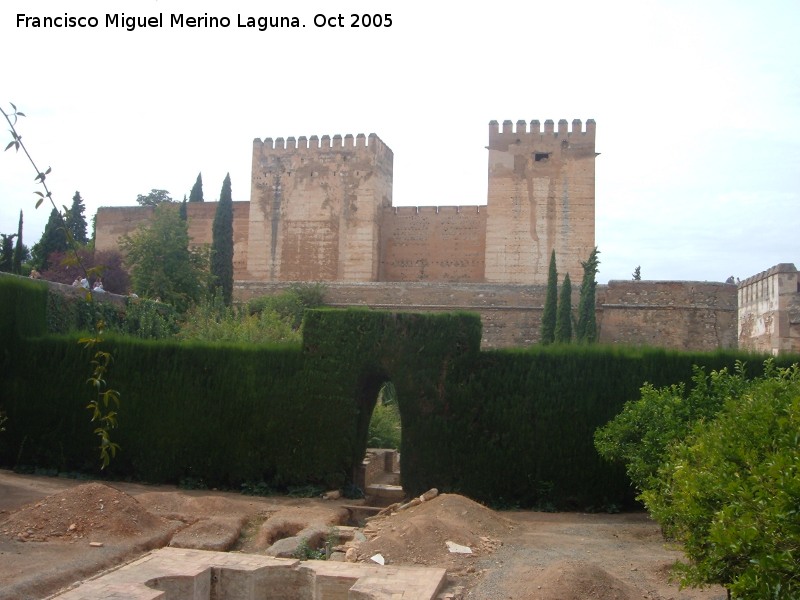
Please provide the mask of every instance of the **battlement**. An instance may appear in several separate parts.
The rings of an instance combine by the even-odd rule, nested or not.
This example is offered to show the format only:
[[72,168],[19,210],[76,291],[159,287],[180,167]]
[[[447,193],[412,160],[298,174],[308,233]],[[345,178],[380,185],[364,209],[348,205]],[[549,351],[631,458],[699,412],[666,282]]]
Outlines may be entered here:
[[351,134],[342,135],[338,134],[332,136],[324,134],[320,137],[316,135],[285,138],[281,137],[275,138],[267,137],[262,141],[259,137],[253,140],[254,151],[258,151],[263,154],[273,154],[294,152],[299,150],[314,151],[319,150],[358,149],[367,148],[378,154],[392,154],[391,149],[374,133],[367,135],[360,133],[355,136]]
[[578,136],[595,139],[596,125],[594,119],[588,119],[584,130],[581,119],[574,119],[570,130],[569,123],[565,118],[558,121],[557,128],[553,120],[549,119],[544,122],[544,130],[539,120],[532,120],[529,125],[525,120],[518,120],[515,125],[511,120],[504,120],[501,127],[496,119],[489,122],[489,133],[490,145],[493,140],[500,140],[507,141],[511,138],[531,137],[548,135],[558,138],[565,138],[573,136]]
[[482,208],[486,210],[486,205],[476,205],[464,206],[447,205],[443,206],[394,206],[386,208],[394,214],[404,215],[421,214],[445,214],[480,213]]
[[779,264],[739,282],[738,286],[740,289],[779,274],[797,274],[798,270],[793,263],[779,263]]

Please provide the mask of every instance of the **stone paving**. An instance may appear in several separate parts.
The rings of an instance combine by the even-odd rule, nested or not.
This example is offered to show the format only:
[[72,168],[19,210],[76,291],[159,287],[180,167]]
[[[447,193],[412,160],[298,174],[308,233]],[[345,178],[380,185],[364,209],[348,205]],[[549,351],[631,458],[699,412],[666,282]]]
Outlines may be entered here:
[[421,567],[402,567],[320,561],[302,561],[249,554],[216,552],[166,547],[153,552],[131,563],[87,581],[70,590],[56,596],[52,600],[299,600],[433,600],[444,585],[446,575],[444,569]]

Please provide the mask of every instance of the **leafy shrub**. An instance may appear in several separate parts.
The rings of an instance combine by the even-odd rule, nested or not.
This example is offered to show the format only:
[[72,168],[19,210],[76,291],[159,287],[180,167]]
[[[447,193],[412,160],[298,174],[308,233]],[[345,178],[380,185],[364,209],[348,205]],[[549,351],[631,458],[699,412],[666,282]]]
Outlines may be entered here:
[[277,492],[268,484],[262,480],[256,482],[252,481],[248,481],[241,484],[241,493],[245,495],[258,496],[268,496],[275,495]]
[[296,283],[290,286],[288,290],[274,296],[263,296],[250,301],[247,306],[247,310],[251,315],[260,314],[266,311],[275,311],[281,318],[290,320],[294,329],[298,329],[301,324],[305,309],[317,308],[324,305],[325,286],[319,283],[309,284]]
[[401,421],[399,409],[396,399],[395,387],[388,381],[381,389],[369,425],[367,446],[371,448],[382,448],[399,449],[401,440]]
[[287,342],[299,343],[301,333],[293,328],[293,321],[287,317],[283,317],[273,310],[264,310],[256,314],[250,314],[246,311],[224,305],[221,295],[218,294],[201,302],[188,310],[177,337],[182,340],[192,340],[216,342],[234,342],[257,343]]
[[327,555],[324,548],[317,549],[310,546],[308,539],[302,538],[297,548],[294,553],[294,557],[299,560],[305,561],[306,560],[327,560]]
[[652,514],[664,525],[666,533],[681,541],[692,563],[680,567],[683,584],[720,583],[728,587],[734,598],[773,599],[792,599],[800,597],[800,572],[797,567],[800,543],[800,366],[785,369],[768,368],[764,377],[752,382],[742,394],[728,397],[717,419],[699,424],[684,443],[674,447],[659,470],[660,486],[644,492],[642,496]]
[[595,445],[600,455],[611,461],[623,463],[633,484],[640,490],[649,488],[671,444],[684,439],[697,421],[711,418],[718,413],[726,397],[740,393],[747,383],[744,373],[744,363],[737,361],[734,375],[729,374],[726,368],[706,374],[702,368],[694,366],[690,389],[683,383],[657,388],[647,382],[642,388],[640,399],[626,403],[621,413],[615,419],[595,432]]
[[77,296],[66,296],[56,292],[50,291],[47,295],[46,323],[48,333],[66,333],[80,331],[86,332],[94,330],[95,324],[100,321],[104,323],[106,331],[120,332],[124,330],[125,311],[113,303],[107,302],[89,302],[83,295]]
[[174,336],[178,331],[177,314],[174,308],[169,305],[141,298],[128,298],[126,305],[126,311],[124,320],[120,328],[120,332],[144,339],[164,339]]
[[[707,378],[698,369],[694,380],[697,385],[686,397],[675,386],[658,390],[646,387],[641,400],[627,408],[619,421],[598,434],[598,447],[610,449],[604,454],[624,457],[642,489],[641,498],[667,535],[681,542],[691,562],[677,567],[684,585],[723,584],[734,598],[787,600],[800,597],[800,573],[796,567],[800,542],[800,366],[777,369],[770,358],[765,364],[764,375],[751,380],[745,379],[743,364],[737,364],[736,373],[714,372]],[[637,424],[643,428],[633,443],[631,433]],[[643,456],[636,456],[637,447]]]

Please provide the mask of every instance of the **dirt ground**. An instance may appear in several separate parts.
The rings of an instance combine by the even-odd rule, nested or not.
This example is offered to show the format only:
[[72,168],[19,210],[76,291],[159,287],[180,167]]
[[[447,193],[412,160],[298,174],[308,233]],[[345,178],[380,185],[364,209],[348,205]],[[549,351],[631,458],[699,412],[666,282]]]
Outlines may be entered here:
[[[504,600],[724,600],[724,589],[684,590],[669,582],[669,568],[681,554],[662,539],[657,525],[642,514],[600,514],[516,512],[496,512],[461,496],[444,494],[417,506],[369,520],[350,543],[361,562],[380,554],[387,564],[437,566],[448,569],[448,591],[469,599]],[[43,599],[81,580],[128,561],[152,549],[167,545],[215,550],[260,553],[278,539],[310,527],[326,528],[349,521],[351,501],[274,497],[262,498],[215,491],[182,490],[164,486],[92,482],[19,475],[0,470],[0,600]],[[469,549],[471,554],[450,552],[447,541]]]

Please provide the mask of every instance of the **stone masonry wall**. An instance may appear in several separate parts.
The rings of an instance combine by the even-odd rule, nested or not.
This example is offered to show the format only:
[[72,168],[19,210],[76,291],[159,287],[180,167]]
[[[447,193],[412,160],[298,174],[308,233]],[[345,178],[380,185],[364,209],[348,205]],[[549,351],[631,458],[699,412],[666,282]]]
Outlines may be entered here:
[[738,289],[738,340],[739,348],[775,354],[782,353],[800,353],[800,275],[793,263],[781,263],[740,283]]
[[[597,317],[600,342],[633,345],[647,345],[686,350],[710,350],[736,347],[736,289],[734,285],[699,282],[614,282],[597,288]],[[326,303],[338,307],[361,306],[394,311],[466,311],[479,313],[483,324],[482,345],[483,349],[526,346],[538,342],[546,289],[546,285],[464,283],[380,282],[346,283],[326,283]],[[274,284],[236,281],[234,295],[242,302],[261,295],[278,293],[288,287],[289,283]],[[577,311],[579,290],[577,285],[573,289],[573,310]]]
[[380,223],[381,208],[391,206],[393,154],[375,134],[348,136],[299,138],[254,140],[253,153],[247,268],[249,279],[261,281],[374,281],[378,279]]
[[[144,206],[133,207],[100,207],[97,212],[96,235],[96,249],[118,251],[121,237],[134,233],[139,226],[146,225],[153,219],[154,207]],[[218,202],[195,202],[187,204],[187,222],[191,247],[198,248],[212,243],[212,226]],[[234,226],[234,279],[246,277],[248,240],[249,202],[233,202]]]
[[612,344],[643,345],[686,350],[708,350],[737,347],[736,332],[737,310],[736,286],[732,284],[705,282],[667,281],[610,281],[607,286],[598,286],[598,312],[603,314],[598,319],[600,326],[600,342]]
[[384,207],[381,224],[381,267],[379,281],[432,281],[477,282],[483,281],[484,273],[486,218],[486,206],[445,206],[441,207]]
[[515,128],[511,121],[504,121],[501,129],[495,120],[489,124],[489,170],[485,281],[489,282],[546,284],[551,251],[555,248],[559,273],[569,273],[573,281],[580,281],[582,276],[581,262],[587,259],[595,244],[595,122],[590,119],[583,130],[581,120],[573,120],[571,132],[565,119],[561,119],[556,130],[552,120],[545,121],[543,132],[538,121],[532,121],[529,129],[525,121],[518,121]]

